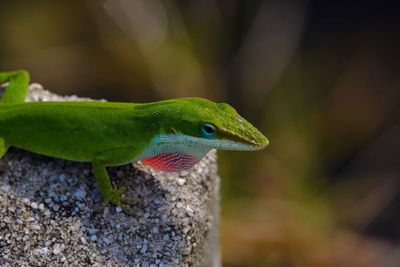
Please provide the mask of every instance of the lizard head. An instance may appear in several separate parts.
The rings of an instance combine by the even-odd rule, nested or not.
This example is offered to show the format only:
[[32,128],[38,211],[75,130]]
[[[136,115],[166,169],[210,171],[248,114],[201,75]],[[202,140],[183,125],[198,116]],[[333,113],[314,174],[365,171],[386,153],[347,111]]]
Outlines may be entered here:
[[[152,140],[147,153],[143,157],[142,162],[153,167],[163,166],[157,169],[171,170],[173,171],[190,168],[196,163],[211,149],[250,151],[264,149],[269,142],[265,136],[250,123],[238,114],[235,109],[228,104],[224,103],[217,103],[201,98],[183,98],[181,99],[168,100],[161,103],[154,112],[161,122],[160,131]],[[175,167],[164,167],[171,164]]]
[[244,151],[265,149],[269,142],[267,138],[249,122],[239,115],[233,107],[225,103],[217,103],[201,98],[188,98],[183,100],[188,103],[188,109],[183,108],[183,111],[179,114],[182,119],[181,129],[182,133],[197,138],[201,139],[201,143],[207,146],[218,149],[227,150],[239,150]]

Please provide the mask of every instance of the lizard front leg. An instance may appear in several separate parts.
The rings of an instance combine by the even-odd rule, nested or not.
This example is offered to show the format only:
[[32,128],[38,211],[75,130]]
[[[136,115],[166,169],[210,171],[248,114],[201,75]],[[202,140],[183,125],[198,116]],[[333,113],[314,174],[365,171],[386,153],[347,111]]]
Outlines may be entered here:
[[120,190],[114,189],[112,185],[108,174],[106,168],[108,166],[114,166],[123,164],[132,160],[136,154],[134,148],[129,147],[127,148],[121,148],[107,151],[103,152],[96,156],[92,163],[93,173],[96,179],[97,185],[102,196],[106,202],[114,204],[119,206],[125,210],[128,213],[132,214],[133,210],[129,206],[130,204],[134,204],[138,201],[122,198]]

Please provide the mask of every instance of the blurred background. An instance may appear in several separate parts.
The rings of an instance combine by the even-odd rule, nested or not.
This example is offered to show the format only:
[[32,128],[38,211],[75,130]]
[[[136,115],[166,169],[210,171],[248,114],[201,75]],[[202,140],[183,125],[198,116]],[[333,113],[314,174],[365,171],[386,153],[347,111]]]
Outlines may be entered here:
[[145,102],[187,96],[199,96],[231,104],[270,139],[271,145],[263,151],[251,153],[219,152],[222,198],[221,242],[224,266],[274,266],[283,267],[302,266],[375,267],[400,266],[400,27],[399,5],[385,1],[277,1],[213,0],[191,1],[133,0],[84,1],[54,0],[20,1],[0,1],[0,70],[11,70],[22,68],[29,70],[33,81],[58,94],[73,94],[116,101]]

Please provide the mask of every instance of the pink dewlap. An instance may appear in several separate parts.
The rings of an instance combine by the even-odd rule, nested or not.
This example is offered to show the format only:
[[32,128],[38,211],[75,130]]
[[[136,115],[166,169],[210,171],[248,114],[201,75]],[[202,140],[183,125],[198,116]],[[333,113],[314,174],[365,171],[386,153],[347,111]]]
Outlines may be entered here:
[[141,160],[143,164],[151,167],[158,170],[170,172],[177,172],[183,170],[188,169],[194,166],[199,160],[191,155],[179,153],[162,153],[155,156]]

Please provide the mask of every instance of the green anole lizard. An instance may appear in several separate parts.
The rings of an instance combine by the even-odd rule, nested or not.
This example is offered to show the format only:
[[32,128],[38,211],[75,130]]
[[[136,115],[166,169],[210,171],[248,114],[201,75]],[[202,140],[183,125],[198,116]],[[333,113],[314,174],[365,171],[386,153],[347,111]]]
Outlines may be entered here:
[[120,165],[139,160],[144,164],[159,170],[173,172],[191,168],[212,149],[235,150],[249,151],[263,149],[269,142],[265,136],[236,112],[229,104],[217,103],[201,98],[182,98],[142,104],[88,101],[76,102],[25,102],[29,81],[29,72],[21,71],[0,72],[0,84],[9,83],[0,101],[0,158],[4,155],[10,146],[21,148],[38,154],[76,161],[91,162],[94,175],[101,195],[108,202],[125,207],[130,201],[121,197],[121,193],[112,186],[105,167]]

